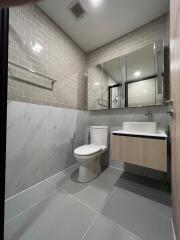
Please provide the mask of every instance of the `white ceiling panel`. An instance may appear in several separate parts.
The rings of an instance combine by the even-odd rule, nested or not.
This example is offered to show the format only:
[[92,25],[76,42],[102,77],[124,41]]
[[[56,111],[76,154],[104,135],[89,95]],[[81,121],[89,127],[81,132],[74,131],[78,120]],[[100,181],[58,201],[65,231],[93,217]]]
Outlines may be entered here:
[[169,11],[169,0],[82,0],[87,10],[87,14],[83,18],[79,20],[76,19],[69,10],[68,7],[72,0],[45,0],[38,3],[41,9],[55,22],[86,52],[91,51],[113,40],[118,38],[131,31],[153,20]]

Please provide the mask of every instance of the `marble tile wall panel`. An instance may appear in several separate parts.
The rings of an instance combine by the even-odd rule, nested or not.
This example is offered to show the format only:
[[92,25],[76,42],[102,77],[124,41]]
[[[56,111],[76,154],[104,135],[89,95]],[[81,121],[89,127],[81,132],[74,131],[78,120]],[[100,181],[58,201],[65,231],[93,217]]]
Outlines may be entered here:
[[6,171],[6,199],[55,174],[72,165],[76,162],[73,156],[73,151],[75,147],[84,144],[85,140],[86,116],[86,112],[84,111],[75,110],[38,105],[9,101],[8,104],[7,137]]

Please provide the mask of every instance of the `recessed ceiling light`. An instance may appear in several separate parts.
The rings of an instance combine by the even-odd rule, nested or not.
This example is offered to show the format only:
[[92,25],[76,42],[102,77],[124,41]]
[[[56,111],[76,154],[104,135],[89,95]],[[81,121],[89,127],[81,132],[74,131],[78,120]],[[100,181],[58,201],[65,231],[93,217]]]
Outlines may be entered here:
[[97,7],[104,1],[102,0],[90,0],[91,4],[95,7]]
[[42,51],[43,47],[38,43],[37,43],[32,46],[32,50],[38,53],[40,53]]
[[135,77],[139,77],[141,75],[141,71],[136,71],[134,74]]

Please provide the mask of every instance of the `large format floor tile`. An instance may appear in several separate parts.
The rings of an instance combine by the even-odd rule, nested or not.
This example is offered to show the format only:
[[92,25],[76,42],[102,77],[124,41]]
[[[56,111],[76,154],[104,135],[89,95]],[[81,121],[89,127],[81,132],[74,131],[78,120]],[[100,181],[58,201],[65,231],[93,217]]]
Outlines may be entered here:
[[5,227],[5,240],[43,240],[47,239],[58,240],[80,240],[93,220],[96,216],[96,213],[83,205],[69,196],[63,193],[55,193],[51,196],[47,198],[35,207],[27,211],[23,214],[7,224]]
[[6,223],[14,217],[16,216],[28,208],[29,208],[41,201],[45,198],[50,194],[55,191],[55,186],[47,181],[44,181],[32,187],[9,199],[5,202],[5,221]]
[[78,171],[77,167],[69,170],[72,170],[67,174],[61,174],[54,177],[49,180],[50,182],[55,184],[57,189],[61,191],[63,189],[66,193],[71,195],[91,208],[92,208],[97,211],[103,210],[102,209],[108,197],[111,193],[118,179],[122,173],[123,172],[116,169],[110,168],[109,168],[105,170],[102,174],[92,181],[88,183],[79,183],[77,179],[78,179]]
[[[161,208],[157,212],[158,206],[154,207],[152,203],[151,203],[145,198],[141,196],[123,189],[117,187],[111,196],[107,203],[102,212],[105,216],[109,218],[131,232],[139,236],[144,240],[172,240],[173,238],[171,223],[170,219],[169,219],[161,213]],[[154,201],[154,205],[156,204]]]
[[70,179],[66,184],[62,186],[63,190],[74,197],[78,199],[85,204],[94,209],[98,211],[101,211],[106,202],[114,187],[114,181],[107,178],[102,175],[101,175],[90,183],[88,184],[84,184],[76,182]]
[[122,170],[116,168],[110,167],[107,168],[107,169],[102,172],[102,175],[110,179],[111,180],[117,181],[123,172]]
[[[38,185],[9,202],[10,206],[8,214],[9,218],[9,222],[5,226],[5,240],[40,240],[44,239],[61,240],[128,240],[172,240],[171,213],[171,208],[161,203],[168,203],[166,196],[169,198],[168,194],[163,193],[144,184],[131,177],[130,179],[121,171],[111,167],[107,169],[95,179],[88,183],[80,183],[77,181],[78,175],[77,165],[72,167],[48,179],[44,182]],[[17,216],[11,219],[12,213]]]
[[111,220],[102,215],[97,218],[97,219],[89,230],[85,236],[83,240],[143,240],[129,232],[125,229],[115,223]]

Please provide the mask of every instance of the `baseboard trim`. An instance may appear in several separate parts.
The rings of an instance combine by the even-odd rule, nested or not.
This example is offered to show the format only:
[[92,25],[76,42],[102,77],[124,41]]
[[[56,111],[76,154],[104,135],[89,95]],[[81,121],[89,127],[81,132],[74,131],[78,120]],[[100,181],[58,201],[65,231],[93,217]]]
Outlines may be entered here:
[[41,184],[46,181],[47,181],[51,178],[56,176],[74,167],[78,165],[78,163],[75,164],[61,171],[56,174],[49,177],[45,179],[40,182],[39,182],[36,184],[18,193],[6,199],[5,198],[5,202],[6,202],[14,198],[15,198],[20,195],[26,192],[27,191],[28,191],[37,186]]
[[173,236],[174,240],[176,240],[175,228],[174,227],[173,219],[171,218],[172,227],[173,231]]

